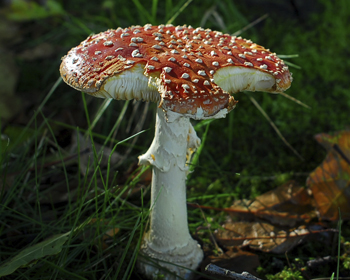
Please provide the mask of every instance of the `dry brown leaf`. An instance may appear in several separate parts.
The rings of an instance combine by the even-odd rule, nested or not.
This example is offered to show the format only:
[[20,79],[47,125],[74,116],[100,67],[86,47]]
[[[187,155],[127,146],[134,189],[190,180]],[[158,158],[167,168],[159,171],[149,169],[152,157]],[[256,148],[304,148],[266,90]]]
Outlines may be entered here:
[[297,223],[304,222],[308,222],[312,219],[317,216],[314,205],[314,201],[308,190],[300,186],[295,181],[291,181],[275,189],[263,194],[252,200],[241,200],[235,201],[231,207],[227,208],[220,208],[189,203],[187,205],[194,208],[208,209],[227,212],[233,217],[248,220],[255,220],[258,218],[266,220],[278,225],[293,226]]
[[294,247],[303,239],[311,233],[304,226],[300,226],[298,229],[284,230],[279,227],[266,223],[250,222],[233,222],[229,221],[223,225],[223,229],[217,230],[215,234],[217,241],[224,246],[247,246],[252,249],[279,254],[284,253]]
[[253,200],[243,200],[235,201],[233,205],[229,208],[234,216],[238,213],[246,218],[254,218],[259,217],[267,220],[274,224],[294,226],[298,221],[310,221],[316,214],[313,210],[313,202],[312,198],[305,188],[301,187],[295,181],[291,181],[285,184],[259,196]]
[[332,135],[324,134],[319,134],[314,138],[329,151],[325,159],[309,176],[307,180],[307,184],[311,190],[315,200],[317,209],[319,213],[320,218],[334,221],[339,218],[338,209],[341,211],[342,219],[350,219],[350,130],[345,130]]
[[308,190],[300,186],[296,182],[291,181],[252,200],[241,200],[235,201],[231,207],[227,208],[220,208],[200,205],[193,203],[187,203],[188,206],[195,208],[208,209],[227,212],[233,217],[239,217],[244,219],[253,220],[257,218],[262,218],[275,224],[293,226],[298,222],[309,222],[312,218],[316,217],[316,213],[314,209],[314,202],[312,197],[308,192]]

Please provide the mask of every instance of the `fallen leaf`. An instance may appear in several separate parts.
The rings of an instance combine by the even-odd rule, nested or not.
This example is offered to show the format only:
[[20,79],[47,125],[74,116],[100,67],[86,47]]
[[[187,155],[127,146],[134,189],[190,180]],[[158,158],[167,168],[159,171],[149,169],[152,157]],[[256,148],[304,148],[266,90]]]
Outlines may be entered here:
[[295,181],[290,181],[283,185],[259,196],[253,200],[239,200],[234,202],[233,205],[228,208],[216,208],[208,206],[199,206],[195,204],[188,204],[189,206],[204,209],[210,209],[228,212],[233,217],[238,217],[243,219],[254,220],[257,218],[263,219],[269,221],[274,224],[280,225],[293,226],[299,222],[307,222],[316,217],[316,213],[314,210],[314,204],[312,196],[308,192],[308,190],[300,186]]
[[234,211],[232,213],[238,212],[246,218],[253,215],[253,218],[259,217],[269,221],[274,224],[294,226],[297,222],[310,220],[315,216],[312,198],[305,188],[300,186],[295,181],[291,181],[263,194],[257,197],[253,200],[241,200],[235,201],[233,205],[229,208]]
[[288,229],[261,222],[236,222],[228,221],[223,226],[223,228],[216,231],[215,235],[217,242],[226,247],[231,246],[246,246],[252,249],[267,252],[279,254],[284,253],[293,248],[304,239],[312,234],[323,232],[328,230],[315,230],[311,231],[304,226],[293,229]]
[[325,148],[329,151],[325,159],[309,176],[306,183],[312,192],[320,218],[334,221],[339,218],[338,208],[341,211],[342,219],[350,219],[350,130],[336,132],[332,135],[322,133],[315,136],[316,140]]

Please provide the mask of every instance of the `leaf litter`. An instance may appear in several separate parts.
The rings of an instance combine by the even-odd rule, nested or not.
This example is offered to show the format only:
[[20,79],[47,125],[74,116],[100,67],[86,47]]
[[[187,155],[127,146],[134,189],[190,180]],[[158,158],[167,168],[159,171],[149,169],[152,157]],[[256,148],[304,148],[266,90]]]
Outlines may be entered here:
[[332,134],[332,135],[323,133],[316,135],[315,138],[328,152],[325,159],[309,176],[306,183],[312,192],[315,200],[317,209],[319,213],[320,218],[333,221],[338,219],[339,216],[338,207],[342,215],[342,219],[346,220],[350,219],[350,130],[346,130]]
[[[224,250],[214,255],[208,248],[204,264],[213,263],[223,268],[237,272],[242,272],[241,265],[234,265],[241,263],[247,256],[241,253],[237,254],[232,252],[246,252],[256,256],[260,252],[278,254],[285,254],[304,241],[313,240],[332,242],[335,230],[331,225],[339,219],[339,209],[343,220],[350,220],[350,129],[331,134],[321,133],[314,137],[328,152],[326,158],[315,170],[310,173],[306,181],[306,188],[293,181],[288,182],[251,200],[244,199],[235,201],[229,208],[219,208],[190,204],[188,206],[204,209],[223,211],[229,214],[225,223],[214,232],[215,240]],[[244,263],[252,264],[245,270],[256,275],[255,269],[259,263],[252,261],[248,261]],[[328,256],[314,256],[319,258]]]

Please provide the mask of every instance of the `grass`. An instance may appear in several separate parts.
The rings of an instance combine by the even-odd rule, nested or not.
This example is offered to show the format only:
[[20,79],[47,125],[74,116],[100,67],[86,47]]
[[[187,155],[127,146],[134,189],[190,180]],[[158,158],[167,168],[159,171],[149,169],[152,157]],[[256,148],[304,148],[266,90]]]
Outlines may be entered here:
[[[53,1],[60,7],[40,18],[32,18],[29,22],[24,18],[11,19],[11,24],[21,30],[22,42],[14,40],[8,46],[16,55],[16,62],[22,72],[15,93],[21,98],[23,111],[2,122],[0,214],[0,263],[6,263],[23,249],[48,240],[53,236],[61,235],[65,243],[54,244],[59,253],[50,254],[37,260],[35,250],[31,253],[32,259],[6,277],[8,279],[143,279],[134,268],[142,234],[147,222],[150,191],[146,168],[134,168],[138,156],[152,143],[155,104],[127,102],[108,102],[80,94],[57,80],[60,57],[90,34],[121,26],[166,23],[176,15],[173,23],[207,27],[229,33],[237,32],[267,12],[266,7],[272,8],[268,19],[240,34],[281,54],[300,56],[288,59],[302,69],[292,68],[294,82],[288,93],[310,106],[309,110],[280,96],[257,93],[253,95],[240,94],[235,97],[239,102],[238,107],[223,120],[195,122],[196,130],[204,143],[194,161],[194,171],[188,181],[188,201],[215,207],[228,207],[235,198],[254,197],[291,179],[304,183],[307,175],[323,160],[325,153],[312,139],[315,133],[339,130],[349,126],[350,99],[348,86],[349,52],[346,41],[349,3],[345,0],[335,2],[323,0],[298,11],[310,11],[297,15],[285,5],[272,1],[261,1],[251,5],[237,1],[165,1],[130,1],[121,5],[116,1]],[[289,254],[294,266],[289,267],[285,256],[262,255],[262,275],[279,273],[286,266],[285,273],[292,272],[294,279],[298,278],[303,267],[295,259],[300,258],[305,262],[310,258],[332,254],[331,246],[304,244]],[[210,221],[212,231],[225,220],[226,214],[205,210],[206,221],[200,209],[189,209],[190,229],[192,233]],[[251,101],[251,95],[259,103],[295,150],[303,156],[303,162],[287,147]],[[22,52],[42,46],[44,42],[52,46],[56,52],[48,56],[44,54],[33,60],[23,58]],[[202,229],[200,238],[210,248],[210,233]],[[350,233],[345,222],[342,230],[344,242],[349,241]],[[81,138],[73,151],[71,137],[79,132]],[[313,272],[313,276],[328,276],[335,271],[328,267],[319,275]],[[283,262],[282,267],[272,265],[275,258]],[[136,108],[144,113],[135,116]],[[139,119],[143,119],[143,126],[137,125]],[[340,264],[340,273],[346,272]]]

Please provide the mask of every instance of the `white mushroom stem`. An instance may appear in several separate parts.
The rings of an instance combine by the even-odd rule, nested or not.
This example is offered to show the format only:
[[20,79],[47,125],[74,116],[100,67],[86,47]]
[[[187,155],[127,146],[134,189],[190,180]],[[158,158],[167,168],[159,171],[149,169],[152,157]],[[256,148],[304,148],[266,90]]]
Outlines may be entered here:
[[[147,258],[143,257],[139,263],[140,270],[148,277],[155,279],[158,274],[166,275],[164,279],[178,279],[176,275],[186,279],[191,279],[191,270],[195,270],[200,263],[203,257],[203,253],[197,241],[193,240],[189,232],[187,218],[186,191],[186,179],[188,171],[188,167],[186,163],[190,158],[192,153],[200,145],[200,140],[197,136],[193,127],[188,118],[175,113],[169,112],[164,113],[162,109],[158,108],[157,115],[155,136],[150,148],[145,154],[139,157],[139,164],[153,164],[153,171],[151,197],[150,226],[149,231],[145,234],[141,250],[141,254]],[[148,261],[147,257],[153,258],[152,262]],[[173,273],[167,273],[166,270],[170,270]],[[167,269],[162,271],[162,267]],[[182,266],[186,268],[178,267]]]

